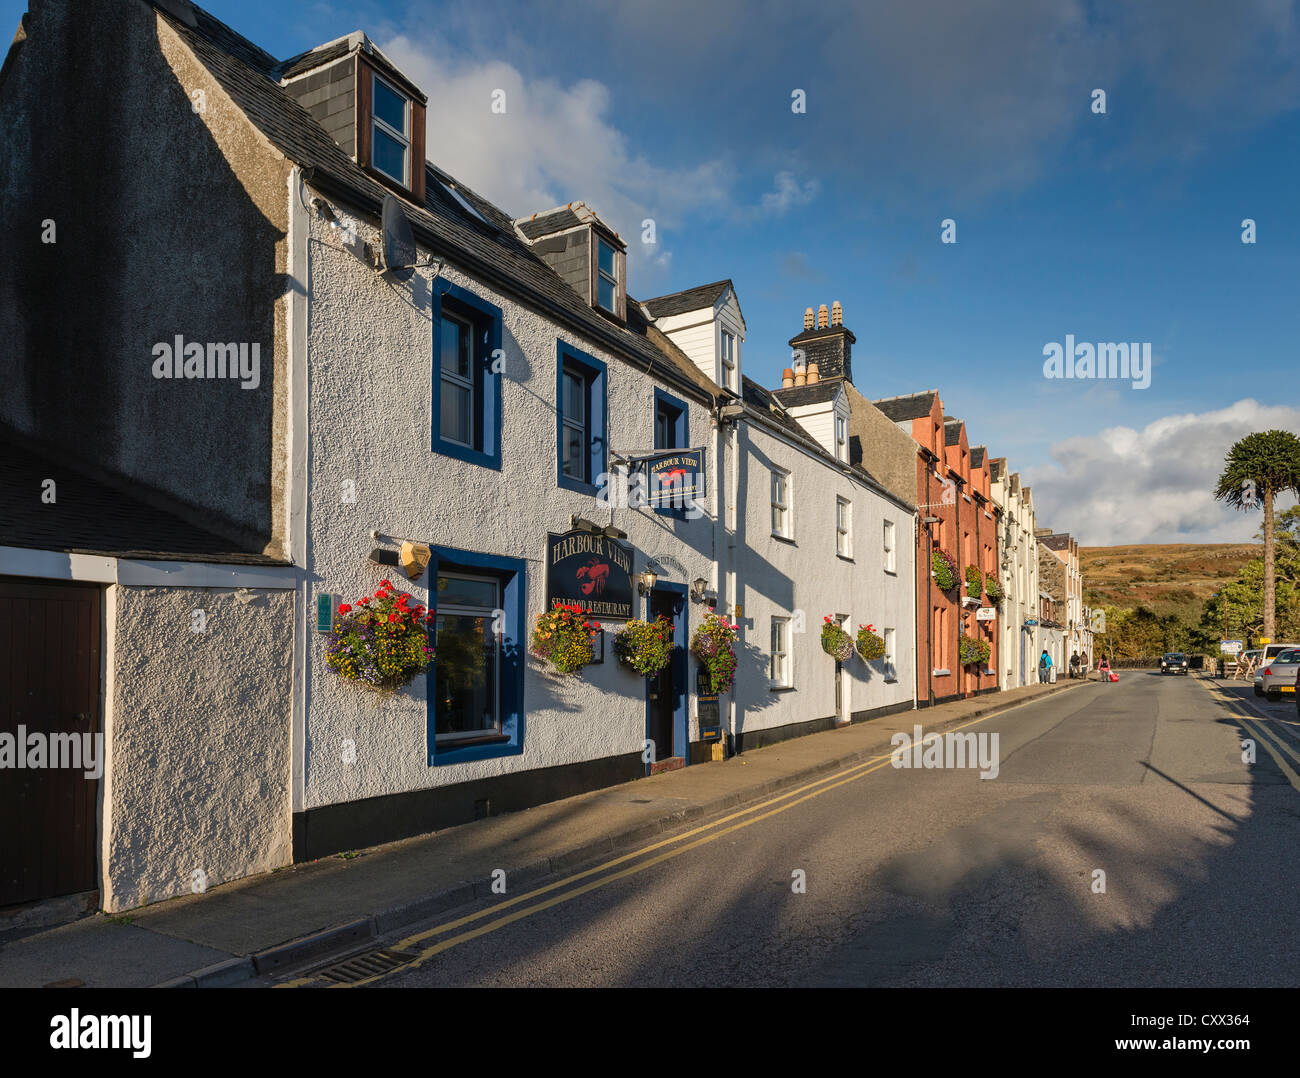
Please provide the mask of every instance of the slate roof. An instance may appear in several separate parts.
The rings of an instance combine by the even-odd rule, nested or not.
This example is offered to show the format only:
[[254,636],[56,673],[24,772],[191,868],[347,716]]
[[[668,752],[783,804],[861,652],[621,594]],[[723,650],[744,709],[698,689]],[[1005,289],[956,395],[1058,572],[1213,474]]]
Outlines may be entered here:
[[536,239],[582,225],[585,221],[568,206],[556,210],[534,215],[531,217],[518,219],[516,223],[520,231],[530,240]]
[[290,58],[277,65],[275,73],[281,79],[289,79],[348,55],[352,50],[353,46],[349,37],[344,37],[335,42],[311,49]]
[[945,421],[945,446],[959,445],[962,429],[962,420],[947,417]]
[[727,289],[735,290],[730,279],[725,279],[685,290],[656,297],[645,302],[653,317],[660,318],[712,307]]
[[[457,206],[441,185],[451,177],[442,170],[427,164],[426,176],[438,181],[427,184],[424,207],[403,202],[416,239],[428,250],[566,326],[656,377],[699,396],[701,389],[698,368],[592,310],[513,230],[513,219],[457,182],[457,189],[489,219],[485,225]],[[281,153],[307,170],[306,180],[314,187],[377,220],[388,188],[367,174],[274,79],[275,59],[199,8],[195,28],[168,12],[161,0],[151,1],[242,111]]]
[[[0,545],[128,558],[282,566],[290,563],[242,548],[232,541],[187,521],[177,514],[139,499],[134,485],[97,478],[50,460],[47,455],[12,435],[0,434],[0,488],[7,492],[5,512],[0,517]],[[40,498],[45,479],[54,479],[55,503],[46,505]]]
[[823,403],[833,400],[841,390],[841,379],[837,378],[821,380],[811,385],[797,386],[772,390],[771,394],[777,398],[783,406],[790,408]]
[[979,467],[983,465],[987,451],[985,446],[977,446],[970,449],[970,462],[972,467]]
[[[746,376],[742,376],[742,401],[758,411],[767,423],[779,429],[810,452],[839,469],[846,468],[845,463],[837,460],[796,420],[780,411],[774,411],[771,404],[775,400],[779,406],[784,407],[784,393],[789,391],[769,391]],[[915,508],[913,504],[902,499],[890,491],[860,463],[861,455],[859,450],[857,458],[847,467],[871,486],[879,493],[910,510]],[[819,388],[815,386],[798,388]]]
[[874,400],[870,402],[888,418],[895,422],[907,421],[929,416],[938,390],[908,395]]

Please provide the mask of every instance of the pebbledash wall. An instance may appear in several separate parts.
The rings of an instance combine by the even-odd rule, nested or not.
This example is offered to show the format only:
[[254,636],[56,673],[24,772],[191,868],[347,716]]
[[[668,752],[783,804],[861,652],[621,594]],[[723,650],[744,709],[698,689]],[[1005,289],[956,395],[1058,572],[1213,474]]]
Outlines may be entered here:
[[[111,585],[106,594],[105,770],[100,827],[103,909],[113,912],[278,868],[291,860],[288,783],[293,591],[256,588],[142,587]],[[203,632],[192,631],[195,610],[204,612]]]
[[[437,583],[432,569],[412,584],[401,571],[370,563],[371,532],[519,563],[524,581],[522,618],[507,601],[507,641],[525,655],[534,619],[545,607],[546,532],[568,532],[572,515],[622,528],[634,550],[634,575],[655,559],[661,584],[713,580],[715,490],[709,490],[703,517],[684,521],[646,509],[614,508],[557,484],[557,343],[563,341],[605,365],[610,449],[627,454],[652,449],[656,382],[640,370],[446,263],[436,276],[421,268],[404,284],[376,274],[340,248],[332,230],[298,203],[296,226],[310,229],[305,244],[309,276],[308,401],[310,449],[306,555],[308,601],[324,591],[354,602],[386,577],[426,606]],[[463,762],[430,764],[429,675],[421,675],[400,692],[383,695],[341,679],[324,665],[325,636],[300,620],[302,716],[295,748],[295,859],[385,841],[639,777],[647,726],[646,681],[619,666],[612,652],[612,631],[623,623],[607,621],[605,660],[565,679],[530,656],[524,657],[522,714],[511,751]],[[432,293],[453,285],[502,311],[501,346],[504,350],[499,471],[431,450],[431,389],[434,367]],[[705,393],[693,400],[676,388],[667,390],[686,405],[690,446],[712,446],[713,424]],[[688,634],[707,608],[687,601]],[[689,741],[700,737],[690,692]],[[357,221],[363,239],[379,239],[367,222]],[[344,500],[345,483],[355,488],[355,501]],[[636,597],[637,616],[644,616],[644,598]],[[673,746],[689,759],[689,746]]]
[[[753,419],[741,425],[738,562],[743,618],[736,700],[738,746],[746,749],[833,726],[844,719],[862,720],[914,706],[915,541],[912,509],[882,494],[801,444]],[[823,618],[848,614],[846,629],[855,640],[859,624],[871,624],[877,633],[894,628],[894,664],[866,663],[855,653],[842,669],[842,702],[837,715],[834,659],[820,646]],[[769,677],[773,618],[789,619],[790,662],[788,684],[775,684]],[[771,480],[773,467],[788,473],[789,539],[773,534]],[[851,504],[851,557],[843,559],[836,550],[836,507],[839,496]],[[893,522],[894,570],[885,570],[884,521]]]

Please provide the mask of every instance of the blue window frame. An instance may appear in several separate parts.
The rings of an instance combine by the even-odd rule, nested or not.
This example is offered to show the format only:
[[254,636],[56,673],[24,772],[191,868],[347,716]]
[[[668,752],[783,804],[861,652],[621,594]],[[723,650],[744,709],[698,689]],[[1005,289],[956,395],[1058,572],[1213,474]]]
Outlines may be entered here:
[[[429,609],[434,612],[437,637],[434,663],[429,667],[426,722],[428,766],[442,766],[523,753],[524,729],[525,611],[526,592],[525,565],[523,560],[435,546],[429,569]],[[492,600],[500,604],[495,610],[488,610]]]
[[501,364],[493,360],[501,355],[502,313],[498,307],[449,282],[442,282],[432,301],[433,358],[431,446],[434,452],[496,470],[501,469]]
[[[689,432],[688,411],[686,403],[656,387],[654,393],[654,450],[681,449],[689,448]],[[685,519],[686,506],[662,506],[655,509],[656,514]]]
[[557,342],[556,412],[557,416],[557,482],[560,487],[593,495],[598,494],[598,485],[607,468],[606,365],[594,357],[562,342]]

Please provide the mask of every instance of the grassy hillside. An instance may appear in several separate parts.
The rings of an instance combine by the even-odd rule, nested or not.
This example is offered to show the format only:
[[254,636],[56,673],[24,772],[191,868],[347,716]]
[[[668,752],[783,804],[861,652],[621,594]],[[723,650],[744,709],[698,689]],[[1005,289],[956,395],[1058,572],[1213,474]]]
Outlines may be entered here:
[[1080,547],[1080,564],[1085,590],[1085,601],[1090,605],[1112,604],[1128,608],[1144,605],[1160,615],[1174,614],[1192,623],[1199,618],[1202,603],[1225,582],[1235,578],[1244,563],[1262,552],[1261,544],[1242,544],[1187,544]]

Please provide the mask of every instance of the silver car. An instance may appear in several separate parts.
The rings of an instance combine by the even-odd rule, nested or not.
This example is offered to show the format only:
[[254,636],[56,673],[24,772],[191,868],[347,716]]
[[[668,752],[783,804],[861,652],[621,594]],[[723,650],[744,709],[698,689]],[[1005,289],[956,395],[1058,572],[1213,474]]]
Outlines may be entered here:
[[1268,644],[1262,649],[1246,653],[1254,657],[1256,661],[1254,676],[1254,695],[1262,696],[1266,695],[1263,681],[1263,671],[1269,666],[1270,662],[1284,652],[1295,649],[1300,648],[1300,644],[1291,643]]
[[1260,671],[1262,695],[1273,701],[1280,700],[1283,694],[1294,694],[1296,690],[1297,673],[1300,672],[1300,647],[1293,646],[1280,651],[1271,659],[1265,662]]

